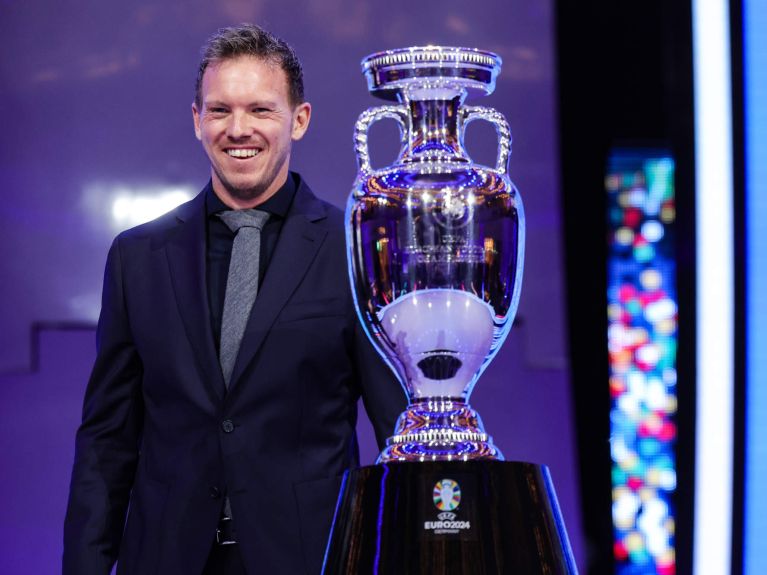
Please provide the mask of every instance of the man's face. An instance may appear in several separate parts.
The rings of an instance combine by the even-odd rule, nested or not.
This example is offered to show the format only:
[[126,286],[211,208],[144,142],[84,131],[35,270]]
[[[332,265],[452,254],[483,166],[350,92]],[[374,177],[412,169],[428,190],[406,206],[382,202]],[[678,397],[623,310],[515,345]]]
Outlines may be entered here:
[[201,108],[192,105],[196,137],[201,141],[211,163],[213,188],[222,201],[233,208],[253,207],[262,203],[276,192],[287,178],[292,141],[301,139],[308,126],[311,112],[309,103],[298,104],[295,108],[289,102],[287,76],[278,64],[250,56],[242,56],[214,63],[207,68],[203,77],[201,92]]

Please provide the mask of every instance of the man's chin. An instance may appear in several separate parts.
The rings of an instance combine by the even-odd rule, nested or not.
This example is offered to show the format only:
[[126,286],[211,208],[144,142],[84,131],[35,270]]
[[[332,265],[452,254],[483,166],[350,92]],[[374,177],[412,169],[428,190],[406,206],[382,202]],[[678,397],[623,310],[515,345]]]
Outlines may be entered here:
[[[234,202],[239,205],[246,204],[252,204],[256,205],[263,202],[277,190],[279,186],[275,187],[277,179],[281,174],[274,174],[274,177],[253,177],[252,173],[249,178],[244,174],[227,174],[235,177],[227,178],[223,178],[221,173],[214,171],[213,178],[214,190],[221,196],[227,196]],[[226,204],[226,199],[222,197]]]
[[221,181],[220,184],[222,191],[231,198],[239,202],[250,202],[260,199],[266,192],[268,187],[261,184],[255,184],[252,182],[241,182]]
[[262,196],[266,192],[265,186],[228,186],[227,191],[231,196],[240,200],[253,200]]

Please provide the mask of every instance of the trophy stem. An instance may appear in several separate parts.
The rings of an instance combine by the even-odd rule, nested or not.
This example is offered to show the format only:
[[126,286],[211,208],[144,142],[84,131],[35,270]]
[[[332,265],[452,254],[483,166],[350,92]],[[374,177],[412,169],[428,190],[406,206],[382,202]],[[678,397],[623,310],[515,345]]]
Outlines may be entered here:
[[387,440],[387,446],[379,456],[378,463],[397,461],[441,461],[486,459],[493,460],[503,460],[503,456],[499,449],[492,443],[492,437],[485,433],[479,414],[461,398],[418,398],[409,404],[398,420],[394,435]]

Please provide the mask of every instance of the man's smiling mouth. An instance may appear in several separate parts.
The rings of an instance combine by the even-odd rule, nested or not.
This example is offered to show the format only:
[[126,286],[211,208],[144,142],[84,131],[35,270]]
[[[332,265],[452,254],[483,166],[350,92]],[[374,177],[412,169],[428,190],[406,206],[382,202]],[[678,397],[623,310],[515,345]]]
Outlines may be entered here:
[[236,158],[248,158],[255,157],[260,151],[256,149],[227,149],[226,152],[229,156]]

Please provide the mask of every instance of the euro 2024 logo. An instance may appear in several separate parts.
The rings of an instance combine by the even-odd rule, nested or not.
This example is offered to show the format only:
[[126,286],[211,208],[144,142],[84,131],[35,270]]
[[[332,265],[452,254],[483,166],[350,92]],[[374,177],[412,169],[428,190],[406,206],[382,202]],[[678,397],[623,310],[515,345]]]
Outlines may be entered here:
[[455,481],[451,479],[442,479],[435,484],[433,491],[433,500],[436,507],[441,511],[445,511],[450,512],[456,509],[460,505],[461,497],[461,492],[459,484]]
[[424,521],[424,529],[436,535],[452,534],[456,534],[462,531],[470,529],[470,521],[457,520],[457,515],[453,512],[459,507],[461,500],[461,490],[459,485],[455,480],[449,479],[442,479],[435,484],[432,493],[433,500],[435,507],[441,512],[437,515],[438,521]]

